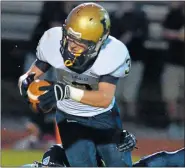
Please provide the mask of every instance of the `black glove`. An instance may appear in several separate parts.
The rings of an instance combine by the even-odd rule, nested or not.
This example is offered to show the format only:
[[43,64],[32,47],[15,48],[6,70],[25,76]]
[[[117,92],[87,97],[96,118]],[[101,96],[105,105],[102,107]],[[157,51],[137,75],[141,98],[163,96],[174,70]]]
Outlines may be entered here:
[[59,100],[63,100],[65,98],[69,98],[69,86],[67,85],[65,85],[61,83],[56,83],[49,81],[48,82],[52,85],[48,86],[45,86],[39,87],[39,90],[44,91],[46,91],[46,93],[38,97],[39,102],[40,100],[39,107],[44,110],[50,109],[55,106],[56,106],[56,102]]
[[135,147],[136,149],[136,145],[137,141],[134,135],[125,130],[124,129],[121,133],[121,140],[117,147],[119,148],[117,149],[121,152],[132,151]]
[[29,103],[28,99],[27,92],[29,86],[34,80],[35,73],[33,72],[28,75],[22,75],[24,76],[20,77],[19,82],[19,87],[21,96],[23,96],[27,101]]

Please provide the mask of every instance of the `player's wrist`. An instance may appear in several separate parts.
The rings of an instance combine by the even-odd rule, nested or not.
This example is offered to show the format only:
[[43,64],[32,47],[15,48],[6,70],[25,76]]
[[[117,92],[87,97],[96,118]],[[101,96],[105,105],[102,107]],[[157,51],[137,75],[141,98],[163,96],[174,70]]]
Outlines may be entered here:
[[26,92],[28,87],[24,82],[27,78],[28,76],[29,75],[25,74],[23,75],[19,78],[18,85],[21,97],[22,96],[24,96]]
[[80,102],[84,95],[84,90],[73,87],[73,86],[68,85],[65,87],[68,87],[69,93],[69,98],[70,98],[78,102]]
[[29,86],[34,80],[35,73],[33,72],[29,74],[25,74],[20,77],[19,80],[18,84],[21,96],[25,96],[26,93]]
[[65,85],[61,83],[56,83],[54,86],[54,91],[56,100],[59,101],[65,99],[69,99],[69,98],[74,100],[78,102],[80,102],[82,98],[84,95],[84,90],[80,89],[74,87],[69,85]]

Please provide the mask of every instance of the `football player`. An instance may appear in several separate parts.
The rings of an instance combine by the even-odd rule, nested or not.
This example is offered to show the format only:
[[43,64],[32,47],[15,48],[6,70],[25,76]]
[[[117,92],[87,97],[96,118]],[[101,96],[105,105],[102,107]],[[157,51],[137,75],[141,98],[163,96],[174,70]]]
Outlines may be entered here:
[[[70,167],[70,165],[66,156],[65,151],[62,145],[60,144],[56,144],[51,147],[43,154],[42,161],[40,162],[35,161],[33,164],[27,164],[21,167]],[[125,130],[123,130],[121,134],[121,140],[118,146],[117,147],[119,151],[124,151],[124,152],[128,151],[132,151],[135,147],[136,149],[136,140],[135,136],[131,133]],[[106,166],[100,156],[97,154],[96,156],[98,167],[104,167]]]
[[28,71],[19,78],[19,86],[21,95],[27,98],[27,90],[30,83],[45,73],[50,67],[54,67],[57,72],[57,81],[50,81],[51,85],[38,88],[46,93],[38,97],[39,101],[38,110],[47,111],[56,106],[56,119],[67,158],[71,166],[97,166],[96,151],[104,161],[106,166],[132,166],[131,151],[124,152],[117,149],[117,144],[120,140],[120,134],[122,130],[122,126],[115,100],[115,96],[116,85],[119,79],[126,77],[129,73],[131,65],[130,56],[126,46],[119,40],[109,35],[110,31],[110,20],[108,12],[101,6],[95,3],[84,3],[74,8],[69,14],[64,25],[60,27],[51,28],[44,33],[39,42],[37,49],[37,58]]
[[[133,167],[184,167],[185,165],[185,148],[184,148],[171,152],[163,151],[152,154],[142,158],[137,162],[135,163],[133,163]],[[65,151],[62,145],[54,145],[48,150],[44,153],[41,163],[37,162],[32,163],[34,164],[29,164],[22,166],[25,167],[70,167],[70,165],[65,154]],[[100,167],[106,167],[106,166],[101,158],[97,155],[97,160],[99,168]]]
[[[152,154],[142,158],[137,162],[135,163],[133,163],[133,167],[184,167],[185,165],[184,159],[185,157],[185,148],[184,148],[171,152],[163,151]],[[63,149],[62,145],[55,145],[45,152],[42,158],[42,162],[35,162],[32,164],[28,164],[21,167],[70,167],[70,165],[67,159],[64,148]],[[100,167],[106,167],[106,166],[103,161],[99,156],[97,156],[97,160],[99,168]]]
[[162,151],[146,156],[142,158],[137,162],[133,164],[133,167],[185,167],[185,148],[181,148],[181,149],[171,152],[166,151]]

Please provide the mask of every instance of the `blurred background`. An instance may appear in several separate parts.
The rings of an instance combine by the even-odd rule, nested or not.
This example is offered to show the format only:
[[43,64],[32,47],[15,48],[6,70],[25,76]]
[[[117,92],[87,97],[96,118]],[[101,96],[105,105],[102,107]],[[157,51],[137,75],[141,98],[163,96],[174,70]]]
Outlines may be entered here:
[[[127,78],[120,80],[117,88],[116,97],[120,107],[124,128],[135,134],[138,140],[137,149],[133,150],[134,161],[145,155],[162,150],[172,151],[184,146],[184,129],[185,113],[184,104],[185,102],[184,95],[184,23],[185,18],[184,2],[154,2],[150,1],[138,2],[126,2],[100,1],[98,3],[105,7],[110,13],[112,23],[111,34],[125,43],[129,50],[132,60],[132,66],[130,74]],[[36,160],[40,160],[44,150],[57,141],[56,130],[53,118],[54,113],[42,114],[33,113],[20,95],[17,85],[18,78],[28,69],[35,58],[36,47],[41,36],[49,28],[62,25],[67,15],[72,8],[82,2],[74,1],[48,2],[30,1],[26,2],[12,1],[3,1],[1,4],[1,88],[1,128],[2,166],[19,166],[23,164],[30,163]],[[53,69],[46,74],[46,78],[55,79],[54,72]]]

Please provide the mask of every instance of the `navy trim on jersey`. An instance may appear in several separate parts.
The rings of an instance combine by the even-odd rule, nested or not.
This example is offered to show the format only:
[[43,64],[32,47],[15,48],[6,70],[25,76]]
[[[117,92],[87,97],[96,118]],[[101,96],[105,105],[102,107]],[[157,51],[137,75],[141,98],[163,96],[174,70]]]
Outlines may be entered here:
[[40,60],[37,58],[35,62],[35,64],[42,72],[46,72],[51,66],[51,65],[45,62]]
[[119,79],[120,78],[109,75],[102,75],[104,76],[100,76],[99,82],[103,82],[110,83],[116,85]]

